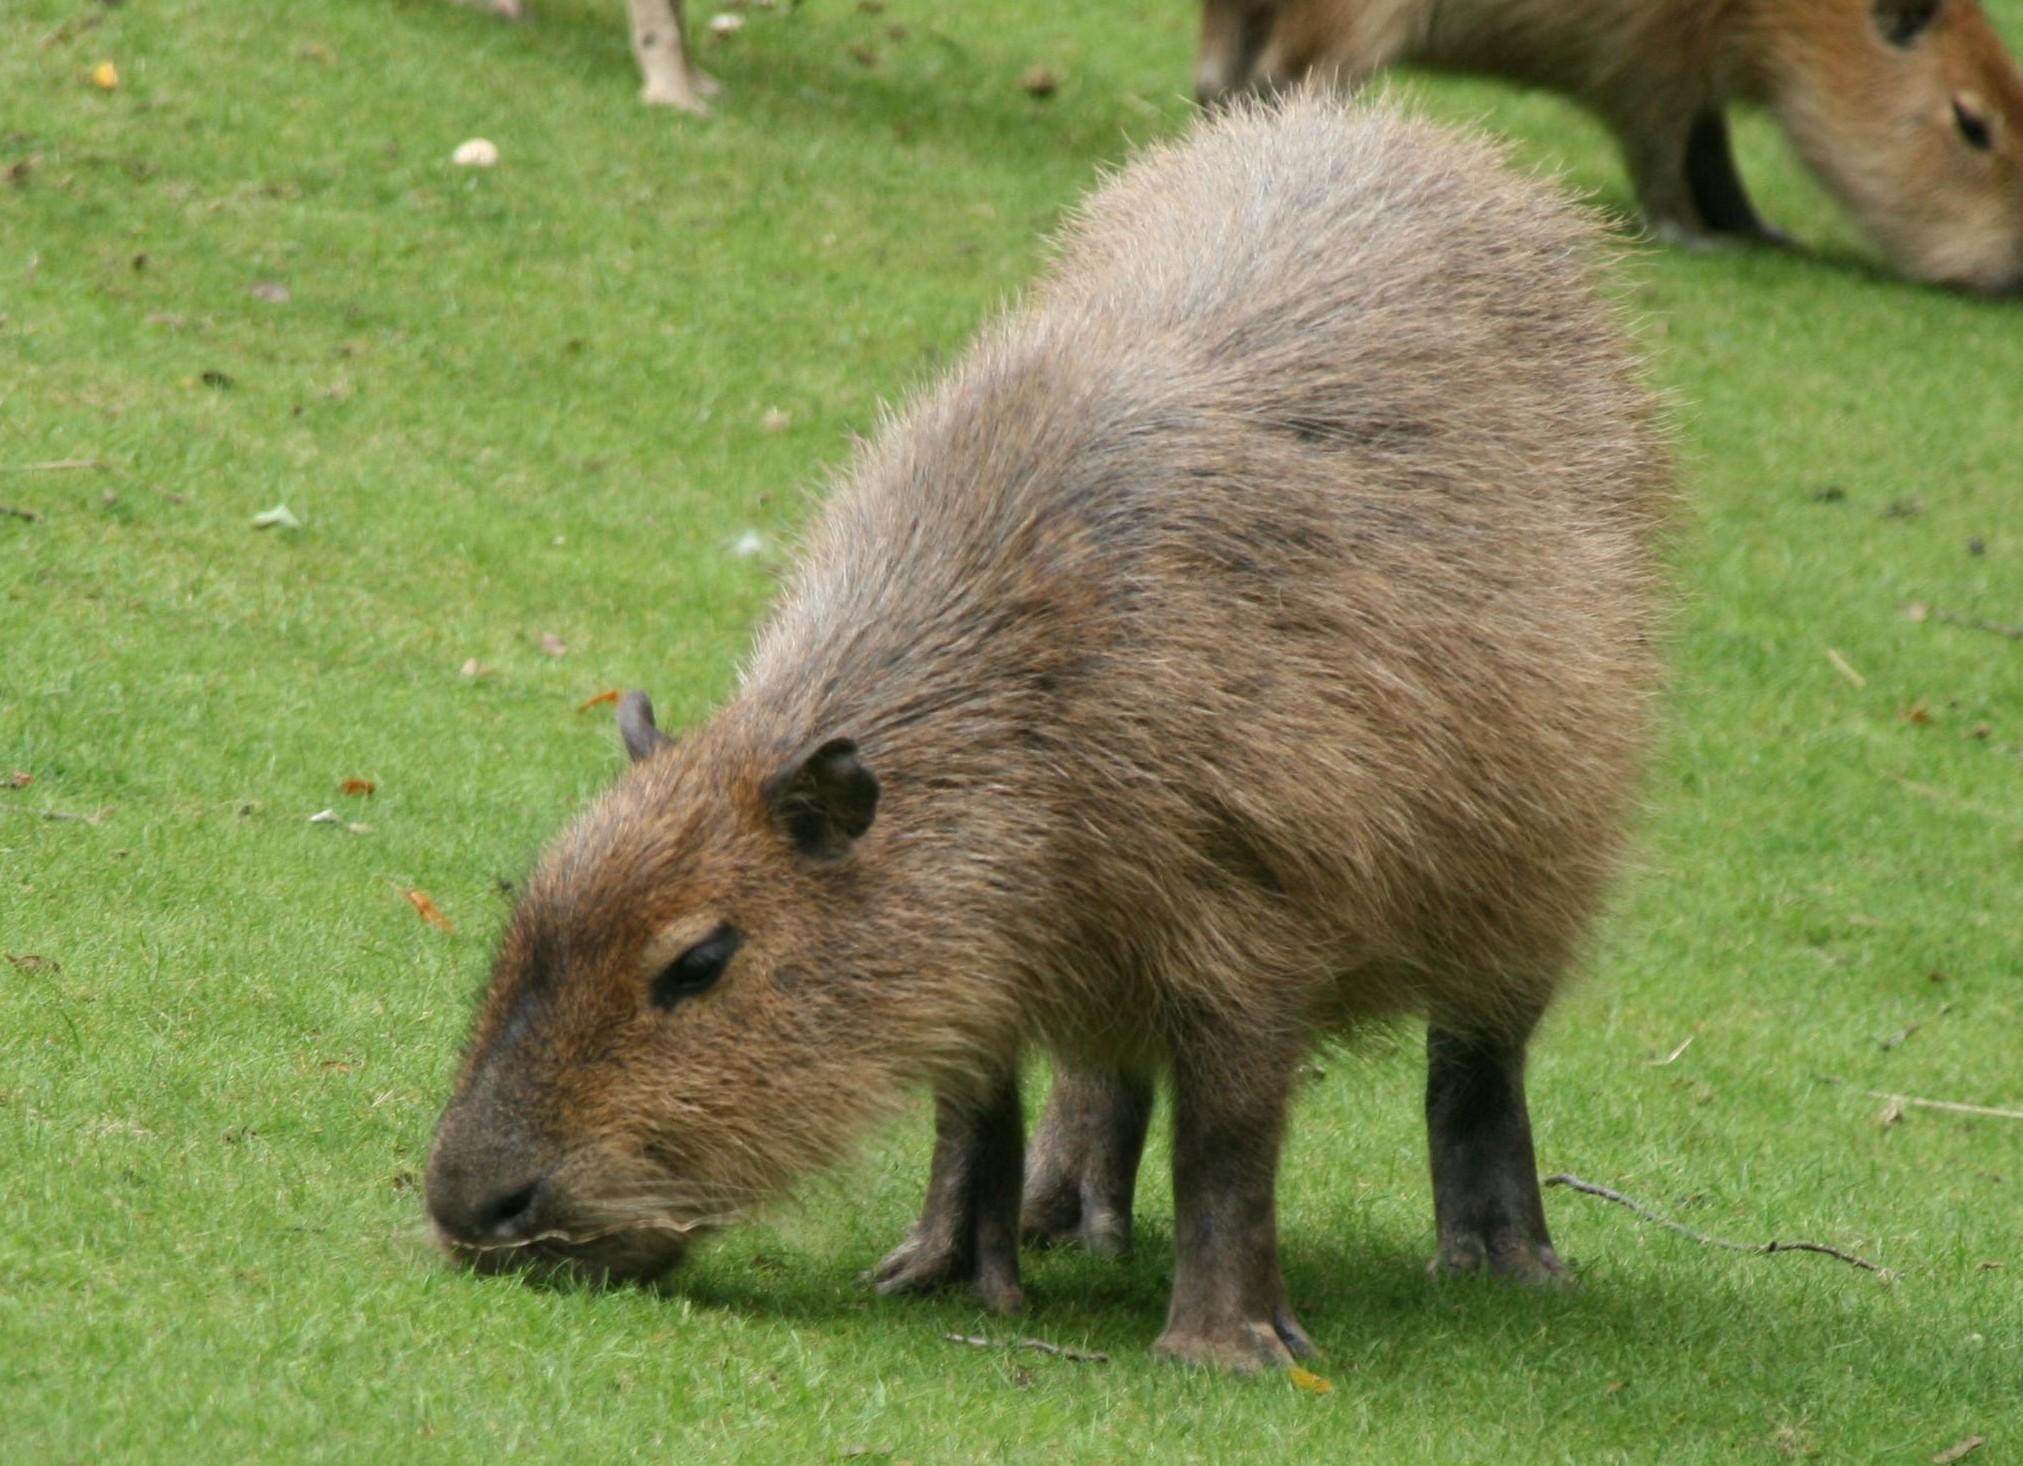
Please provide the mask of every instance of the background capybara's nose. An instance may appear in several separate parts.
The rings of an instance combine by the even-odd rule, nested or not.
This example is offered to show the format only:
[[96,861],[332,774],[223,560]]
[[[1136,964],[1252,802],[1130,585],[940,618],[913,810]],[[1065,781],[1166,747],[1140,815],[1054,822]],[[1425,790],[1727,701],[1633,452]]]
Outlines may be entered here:
[[442,1234],[453,1243],[476,1247],[495,1246],[527,1240],[539,1230],[546,1188],[541,1178],[501,1189],[488,1178],[441,1171],[429,1178],[427,1201],[429,1213]]

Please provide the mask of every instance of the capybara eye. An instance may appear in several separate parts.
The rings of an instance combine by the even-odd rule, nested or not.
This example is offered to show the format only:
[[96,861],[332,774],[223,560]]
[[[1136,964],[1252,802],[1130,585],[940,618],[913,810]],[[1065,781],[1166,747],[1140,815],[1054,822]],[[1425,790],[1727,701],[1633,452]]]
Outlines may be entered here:
[[654,978],[649,998],[655,1007],[668,1010],[683,999],[706,991],[718,982],[732,957],[743,943],[743,935],[735,928],[727,924],[718,927],[706,938],[687,949]]
[[1978,150],[1989,150],[1992,146],[1992,133],[1986,118],[1957,99],[1953,101],[1953,116],[1960,133],[1969,145]]

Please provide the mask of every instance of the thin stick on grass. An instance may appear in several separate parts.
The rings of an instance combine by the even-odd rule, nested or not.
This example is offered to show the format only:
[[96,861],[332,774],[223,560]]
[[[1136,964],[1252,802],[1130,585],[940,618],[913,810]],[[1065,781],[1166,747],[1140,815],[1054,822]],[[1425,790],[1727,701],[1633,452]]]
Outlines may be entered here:
[[1852,1085],[1835,1076],[1824,1076],[1829,1083],[1845,1085],[1854,1092],[1872,1098],[1879,1098],[1894,1104],[1983,1117],[2023,1121],[2023,1110],[1993,1107],[1948,1100],[1927,1098],[1894,1092],[1872,1090]]
[[2012,640],[2023,639],[2023,625],[2011,625],[1964,617],[1945,611],[1936,611],[1931,613],[1933,620],[1960,627],[1992,633]]
[[1835,670],[1857,690],[1865,689],[1868,680],[1848,662],[1838,650],[1828,647],[1825,653],[1826,657]]
[[947,1341],[980,1348],[1018,1348],[1029,1349],[1076,1362],[1095,1363],[1108,1363],[1110,1355],[1100,1351],[1084,1351],[1058,1345],[1033,1337],[1023,1337],[1015,1340],[997,1341],[986,1336],[955,1333],[945,1333],[942,1337]]
[[1897,1274],[1861,1256],[1821,1243],[1799,1240],[1773,1240],[1761,1244],[1740,1242],[1711,1236],[1660,1214],[1643,1204],[1613,1189],[1564,1173],[1545,1177],[1544,1186],[1561,1186],[1617,1204],[1641,1217],[1682,1235],[1699,1244],[1727,1250],[1760,1255],[1798,1251],[1822,1254],[1877,1275],[1886,1282],[1896,1280]]
[[94,470],[104,467],[103,461],[97,458],[52,460],[0,466],[0,473],[37,473]]

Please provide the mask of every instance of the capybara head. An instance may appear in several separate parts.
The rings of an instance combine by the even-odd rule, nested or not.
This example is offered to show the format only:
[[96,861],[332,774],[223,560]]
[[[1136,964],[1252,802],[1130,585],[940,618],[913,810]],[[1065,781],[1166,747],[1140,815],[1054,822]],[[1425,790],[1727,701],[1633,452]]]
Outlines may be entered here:
[[676,1263],[690,1237],[776,1196],[796,1175],[832,1160],[885,1094],[860,992],[880,963],[857,913],[878,894],[862,850],[879,804],[879,784],[848,740],[837,736],[761,758],[733,714],[674,742],[655,728],[650,703],[635,692],[620,709],[633,769],[545,853],[513,915],[428,1164],[427,1205],[438,1239],[453,1255],[483,1269],[548,1262],[596,1279],[652,1278]]
[[1976,0],[1838,0],[1869,11],[1852,44],[1825,44],[1809,27],[1795,26],[1782,38],[1790,81],[1778,103],[1779,114],[1808,161],[1852,209],[1904,274],[1916,279],[1989,293],[2013,293],[2023,288],[2023,78]]

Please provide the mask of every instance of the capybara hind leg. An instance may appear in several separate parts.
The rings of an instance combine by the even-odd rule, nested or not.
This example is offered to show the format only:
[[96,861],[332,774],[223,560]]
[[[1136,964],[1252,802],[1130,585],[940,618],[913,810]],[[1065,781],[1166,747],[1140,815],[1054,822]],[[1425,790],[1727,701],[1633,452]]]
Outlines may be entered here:
[[1153,1103],[1152,1085],[1142,1077],[1121,1072],[1063,1069],[1058,1072],[1028,1158],[1022,1225],[1025,1240],[1045,1245],[1073,1245],[1099,1255],[1119,1255],[1130,1248],[1135,1184]]
[[1552,1247],[1543,1211],[1524,1090],[1525,1039],[1462,1034],[1435,1027],[1429,1029],[1426,1103],[1438,1242],[1434,1271],[1452,1273],[1488,1273],[1526,1283],[1545,1283],[1564,1279],[1568,1273]]
[[1709,109],[1696,118],[1688,135],[1684,164],[1685,179],[1698,215],[1708,231],[1778,245],[1789,244],[1788,237],[1767,225],[1755,211],[1735,164],[1730,135],[1724,116],[1718,109]]
[[1283,1367],[1315,1350],[1289,1307],[1276,1255],[1275,1218],[1276,1172],[1292,1072],[1292,1056],[1232,1053],[1233,1045],[1208,1064],[1182,1057],[1176,1064],[1174,1162],[1176,1268],[1168,1319],[1154,1352],[1166,1359],[1239,1371]]
[[1023,1306],[1017,1255],[1022,1159],[1022,1120],[1015,1073],[1006,1072],[995,1080],[980,1100],[936,1100],[936,1144],[922,1216],[904,1242],[883,1260],[872,1276],[881,1295],[967,1286],[994,1312],[1015,1313]]

